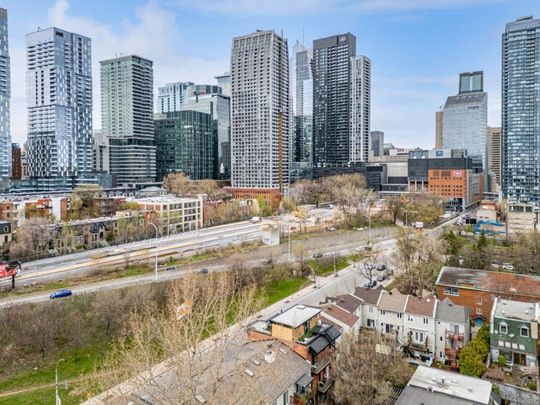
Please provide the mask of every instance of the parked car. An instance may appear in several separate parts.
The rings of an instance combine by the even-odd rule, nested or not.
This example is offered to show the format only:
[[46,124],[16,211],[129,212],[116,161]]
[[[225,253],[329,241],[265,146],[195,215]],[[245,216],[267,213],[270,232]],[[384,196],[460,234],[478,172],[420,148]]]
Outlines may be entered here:
[[387,277],[386,276],[383,272],[381,275],[380,273],[377,277],[377,281],[379,282],[383,282],[382,281],[386,280]]
[[174,266],[168,266],[166,269],[166,271],[172,271],[176,270],[176,267]]
[[377,281],[373,280],[371,282],[367,282],[362,286],[365,288],[373,288],[377,285]]
[[508,271],[514,271],[515,269],[515,268],[512,264],[508,263],[503,263],[502,265],[502,269]]
[[250,223],[256,223],[261,222],[261,217],[259,216],[255,216],[253,217],[252,217],[250,221],[252,222]]
[[376,270],[378,271],[382,271],[386,270],[386,266],[383,264],[379,264],[376,266]]
[[271,265],[273,262],[273,260],[271,259],[265,259],[261,261],[261,264],[266,266],[267,265]]
[[209,272],[210,271],[206,268],[203,268],[199,270],[198,273],[201,274],[208,274]]
[[318,259],[323,257],[323,254],[319,252],[317,254],[316,252],[313,256],[313,258]]
[[331,227],[329,230],[333,232],[334,231],[336,231],[336,228],[335,227]]
[[50,295],[50,299],[53,299],[67,297],[72,295],[73,294],[71,290],[67,289],[63,289],[53,293]]

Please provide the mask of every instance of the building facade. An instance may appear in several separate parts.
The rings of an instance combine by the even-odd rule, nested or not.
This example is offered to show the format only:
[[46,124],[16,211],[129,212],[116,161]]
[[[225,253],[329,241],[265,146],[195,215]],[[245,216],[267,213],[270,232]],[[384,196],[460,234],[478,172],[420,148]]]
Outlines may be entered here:
[[181,105],[188,96],[187,93],[187,88],[195,84],[191,82],[176,82],[174,83],[169,83],[164,86],[158,88],[158,104],[157,109],[158,113],[163,114],[175,111],[179,111]]
[[501,127],[488,127],[487,140],[487,172],[485,173],[488,177],[489,192],[496,192],[501,184]]
[[110,151],[110,173],[116,177],[117,185],[128,185],[154,182],[156,175],[156,153],[154,141],[153,102],[153,61],[134,55],[130,55],[108,60],[101,61],[101,89],[102,129],[104,136],[108,138]]
[[443,148],[447,149],[462,149],[467,150],[468,156],[482,163],[483,170],[486,171],[487,106],[487,93],[483,92],[483,72],[460,73],[460,83],[458,95],[448,97],[443,110],[442,118],[443,122],[442,129]]
[[455,304],[470,307],[470,318],[478,325],[489,321],[493,306],[495,297],[533,303],[540,301],[540,277],[501,272],[498,272],[443,266],[435,283],[439,299],[449,298]]
[[225,73],[221,75],[215,76],[218,85],[221,89],[224,96],[231,97],[231,76],[230,72],[225,72]]
[[273,31],[258,31],[251,34],[234,38],[232,47],[231,68],[232,103],[231,110],[231,184],[236,194],[251,196],[262,195],[275,201],[281,195],[288,193],[290,157],[290,133],[291,125],[289,81],[288,41]]
[[435,149],[442,149],[443,147],[443,111],[437,111],[435,114]]
[[540,92],[539,84],[540,70],[540,19],[534,19],[530,17],[525,17],[512,22],[508,23],[502,37],[502,190],[505,197],[511,201],[529,202],[539,206],[540,202]]
[[215,122],[211,114],[190,110],[186,110],[164,114],[157,114],[155,122],[155,136],[157,160],[157,180],[161,182],[168,173],[182,172],[194,180],[209,179],[214,177],[217,163],[215,149],[217,145],[217,130]]
[[11,150],[11,169],[12,167],[11,178],[13,180],[20,180],[22,177],[22,163],[21,159],[22,157],[22,153],[20,145],[16,143],[12,143]]
[[101,131],[94,131],[93,150],[93,156],[94,160],[93,165],[93,172],[102,172],[109,173],[110,169],[110,155],[109,140],[107,136]]
[[313,44],[313,165],[319,167],[325,167],[346,166],[355,162],[364,162],[369,159],[370,87],[371,65],[369,58],[362,56],[356,59],[356,39],[354,35],[347,33],[315,40]]
[[295,128],[295,133],[293,145],[293,162],[301,162],[312,163],[312,147],[313,125],[313,79],[311,67],[313,52],[311,49],[307,49],[302,45],[298,43],[293,48],[295,65],[290,67],[294,74],[294,102]]
[[11,96],[10,81],[10,62],[8,40],[8,17],[6,9],[0,8],[0,181],[9,179],[12,175],[11,162],[11,144],[10,121],[10,100]]
[[28,34],[26,38],[27,49],[26,96],[28,112],[28,173],[29,177],[54,179],[84,177],[90,174],[93,166],[92,131],[92,82],[91,59],[91,42],[90,38],[53,27]]
[[177,197],[166,195],[164,196],[149,197],[127,200],[138,205],[138,209],[145,214],[146,223],[152,223],[157,226],[159,235],[165,235],[189,231],[199,229],[203,227],[203,201],[202,197]]
[[495,298],[490,323],[490,343],[491,357],[494,362],[500,363],[500,355],[504,358],[505,365],[523,367],[538,367],[538,352],[539,342],[538,330],[540,319],[540,303],[529,303]]
[[370,134],[370,156],[377,157],[384,156],[384,132],[382,131],[371,131]]

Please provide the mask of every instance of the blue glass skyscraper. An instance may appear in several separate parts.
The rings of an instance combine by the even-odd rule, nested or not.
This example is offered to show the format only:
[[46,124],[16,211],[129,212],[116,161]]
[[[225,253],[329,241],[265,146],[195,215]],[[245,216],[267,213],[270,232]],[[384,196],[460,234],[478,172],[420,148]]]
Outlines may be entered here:
[[502,190],[505,197],[510,201],[530,202],[540,206],[540,19],[534,19],[530,17],[524,17],[506,25],[506,29],[502,36]]

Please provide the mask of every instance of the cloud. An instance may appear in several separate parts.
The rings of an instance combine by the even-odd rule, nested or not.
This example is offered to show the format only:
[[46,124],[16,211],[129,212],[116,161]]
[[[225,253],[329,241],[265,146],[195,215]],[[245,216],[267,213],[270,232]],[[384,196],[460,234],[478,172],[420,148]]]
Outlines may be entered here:
[[[155,1],[151,0],[135,10],[135,18],[122,20],[117,24],[106,24],[92,18],[71,14],[68,0],[57,0],[47,13],[48,26],[53,26],[90,37],[92,41],[92,56],[94,128],[101,128],[100,87],[100,72],[99,61],[121,55],[136,54],[154,61],[154,84],[156,88],[168,82],[187,80],[202,83],[215,83],[214,76],[230,69],[228,58],[221,59],[211,58],[205,59],[191,56],[182,51],[183,34],[175,13],[164,9]],[[12,81],[18,89],[12,100],[12,113],[14,124],[12,128],[15,139],[22,142],[26,141],[26,110],[24,106],[24,76],[26,67],[24,49],[12,49]]]
[[234,17],[257,16],[285,16],[323,14],[334,12],[369,14],[384,12],[433,10],[449,9],[453,8],[468,7],[497,3],[506,0],[297,0],[292,2],[288,0],[208,0],[202,1],[182,0],[169,0],[169,4],[181,7],[194,9],[202,12],[219,14]]

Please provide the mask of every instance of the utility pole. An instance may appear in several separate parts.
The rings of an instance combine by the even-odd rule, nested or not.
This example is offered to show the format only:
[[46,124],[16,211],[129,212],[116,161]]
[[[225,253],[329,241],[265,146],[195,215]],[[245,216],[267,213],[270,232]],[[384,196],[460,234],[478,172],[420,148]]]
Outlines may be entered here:
[[333,260],[334,272],[334,276],[337,277],[338,277],[338,275],[336,263],[336,254],[334,251],[333,256]]
[[288,260],[290,263],[291,259],[291,226],[289,221],[288,226]]
[[56,363],[55,370],[55,405],[61,405],[61,401],[58,390],[58,364],[61,362],[65,362],[65,359],[61,358],[63,359],[59,359]]
[[157,282],[158,276],[158,230],[157,226],[153,223],[149,223],[154,227],[156,233],[156,237],[155,254],[155,269],[154,267],[155,275],[155,279]]

